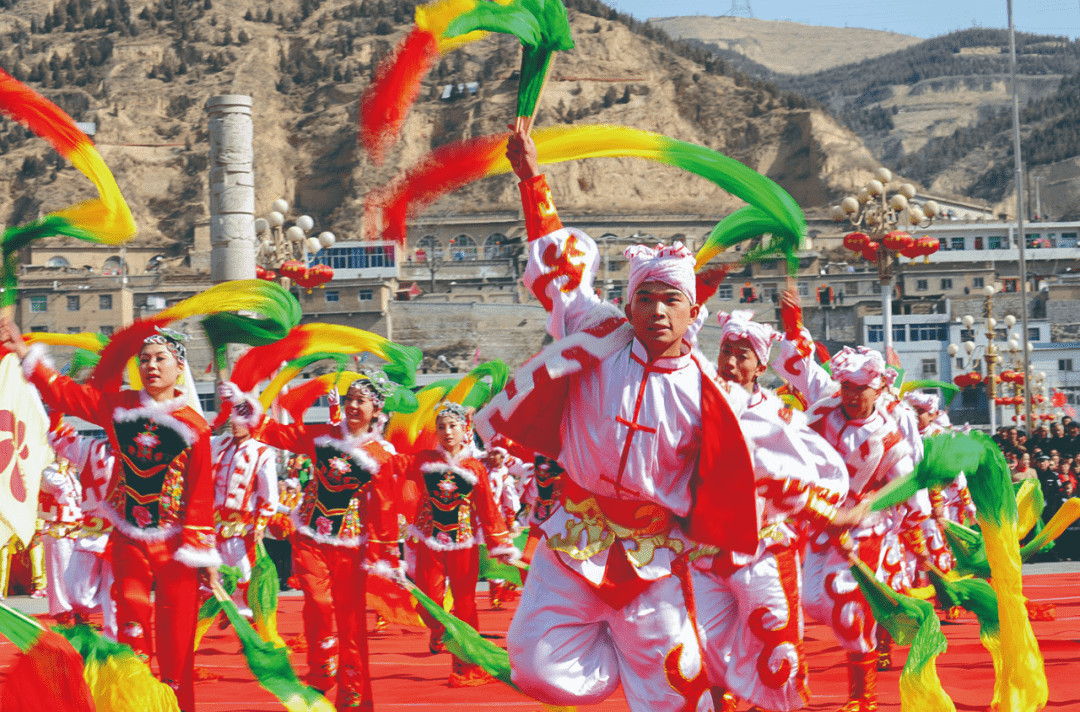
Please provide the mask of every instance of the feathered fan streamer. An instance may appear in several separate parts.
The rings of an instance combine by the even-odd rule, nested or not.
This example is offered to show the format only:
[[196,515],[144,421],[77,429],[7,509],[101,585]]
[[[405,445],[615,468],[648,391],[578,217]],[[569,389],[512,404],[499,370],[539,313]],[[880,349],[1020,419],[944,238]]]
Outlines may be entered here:
[[[322,374],[276,397],[278,404],[297,422],[303,422],[303,415],[319,398],[336,388],[343,395],[354,381],[364,378],[362,374],[351,372]],[[419,405],[416,397],[409,389],[399,385],[385,402],[382,411],[388,413],[412,413]],[[267,390],[259,397],[265,407]]]
[[35,239],[57,235],[64,235],[92,242],[116,245],[130,240],[136,234],[136,224],[112,174],[90,140],[67,114],[54,104],[0,69],[0,112],[10,118],[26,125],[33,133],[46,140],[65,158],[95,184],[99,197],[44,216],[26,225],[8,228],[2,237],[3,277],[0,303],[8,307],[15,303],[17,284],[17,252]]
[[264,409],[268,408],[278,396],[288,383],[298,376],[303,370],[320,361],[326,360],[333,361],[336,367],[335,372],[331,374],[327,374],[332,380],[344,371],[351,359],[351,355],[344,353],[318,352],[294,359],[288,362],[263,390],[260,396],[260,401]]
[[[230,321],[237,329],[231,332],[219,331],[213,336],[235,343],[247,343],[256,337],[242,326],[260,325],[260,334],[275,329],[288,330],[286,324],[297,314],[295,297],[275,283],[256,279],[226,282],[212,287],[200,294],[185,300],[151,317],[139,320],[115,334],[101,354],[101,360],[90,381],[103,390],[118,391],[122,383],[122,369],[116,367],[138,353],[145,339],[155,333],[158,328],[194,316],[246,311],[263,315],[263,320],[246,318],[242,321]],[[215,351],[221,345],[214,342]]]
[[[744,260],[783,256],[790,266],[796,263],[806,230],[805,219],[796,202],[777,183],[736,161],[713,150],[654,133],[613,125],[550,126],[534,133],[539,163],[548,164],[599,157],[637,157],[681,168],[710,181],[749,204],[731,215],[718,225],[697,255],[698,268],[736,242],[771,233],[771,241],[748,252]],[[365,202],[365,237],[406,241],[406,219],[417,216],[432,202],[479,179],[508,173],[512,170],[505,156],[507,133],[448,144],[437,149],[387,185],[370,192]]]
[[211,314],[203,318],[201,323],[214,351],[215,365],[219,372],[227,368],[227,348],[230,342],[255,347],[271,344],[282,339],[300,322],[302,311],[299,302],[283,288],[275,283],[257,280],[267,286],[258,288],[264,292],[260,301],[260,308],[263,318],[258,318],[226,312]]
[[[501,360],[493,360],[479,365],[460,380],[448,379],[433,383],[423,388],[416,394],[417,408],[409,413],[395,413],[388,422],[383,435],[399,452],[411,453],[435,447],[435,424],[439,405],[446,401],[457,403],[477,410],[504,388],[509,376],[508,367]],[[490,385],[483,382],[484,377],[491,379]]]

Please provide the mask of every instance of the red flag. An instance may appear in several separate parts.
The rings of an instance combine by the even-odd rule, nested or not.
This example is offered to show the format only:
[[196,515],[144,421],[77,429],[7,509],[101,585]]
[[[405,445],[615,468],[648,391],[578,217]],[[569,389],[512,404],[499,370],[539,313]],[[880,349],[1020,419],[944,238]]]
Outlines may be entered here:
[[888,365],[896,367],[901,368],[900,360],[897,353],[891,346],[887,348],[886,359]]
[[1064,410],[1065,414],[1072,418],[1076,418],[1076,413],[1075,409],[1071,406],[1067,406]]

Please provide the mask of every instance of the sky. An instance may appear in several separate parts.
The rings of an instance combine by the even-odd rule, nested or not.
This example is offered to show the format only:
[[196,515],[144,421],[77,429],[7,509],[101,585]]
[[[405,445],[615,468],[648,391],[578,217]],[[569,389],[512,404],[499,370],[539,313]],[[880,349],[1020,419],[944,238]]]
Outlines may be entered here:
[[[807,24],[884,30],[926,38],[976,26],[1006,28],[1008,23],[1006,0],[949,0],[945,2],[925,0],[880,3],[839,0],[828,2],[820,0],[748,0],[754,18],[770,20],[786,20]],[[1014,5],[1014,21],[1019,31],[1043,34],[1067,35],[1072,38],[1080,37],[1080,0],[1015,0]],[[653,17],[701,14],[711,16],[726,15],[732,7],[732,0],[605,0],[608,4],[643,20]]]

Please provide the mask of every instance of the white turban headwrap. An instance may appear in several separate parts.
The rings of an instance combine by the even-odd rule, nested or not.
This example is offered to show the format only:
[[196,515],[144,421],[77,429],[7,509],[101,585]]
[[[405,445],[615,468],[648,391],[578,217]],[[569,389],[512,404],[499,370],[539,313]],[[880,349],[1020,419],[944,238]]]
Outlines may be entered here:
[[885,361],[880,352],[868,348],[863,345],[856,348],[846,347],[834,355],[830,362],[831,373],[834,379],[841,383],[853,383],[860,386],[869,386],[876,389],[884,385],[891,387],[897,376],[897,371],[888,368]]
[[779,340],[780,336],[770,325],[753,321],[754,312],[750,310],[736,310],[730,313],[720,312],[717,316],[717,320],[722,328],[720,343],[744,339],[748,341],[761,364],[767,364],[770,349],[773,342]]
[[687,295],[691,302],[696,302],[696,282],[694,254],[680,242],[675,242],[671,247],[658,244],[655,249],[644,245],[634,245],[623,251],[630,263],[628,299],[633,299],[639,286],[644,282],[657,281],[672,286]]
[[914,409],[921,412],[936,413],[939,409],[939,399],[936,394],[917,392],[919,391],[913,391],[906,394],[905,399]]

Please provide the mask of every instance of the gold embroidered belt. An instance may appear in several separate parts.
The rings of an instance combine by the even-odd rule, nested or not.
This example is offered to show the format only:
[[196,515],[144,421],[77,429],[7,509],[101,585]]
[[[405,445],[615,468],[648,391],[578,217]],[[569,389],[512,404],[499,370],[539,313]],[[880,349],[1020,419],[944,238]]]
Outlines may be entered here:
[[[637,548],[625,547],[628,556],[637,567],[651,564],[657,548],[671,549],[675,554],[681,554],[685,547],[683,540],[671,537],[675,517],[669,510],[653,502],[617,499],[594,494],[584,489],[567,476],[563,482],[561,498],[564,509],[574,518],[566,522],[564,535],[556,535],[548,537],[548,545],[551,549],[565,553],[577,560],[586,560],[612,546],[617,539],[633,541]],[[581,545],[582,534],[585,534],[585,544]]]

